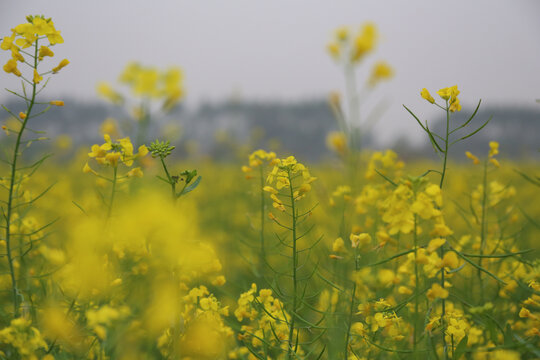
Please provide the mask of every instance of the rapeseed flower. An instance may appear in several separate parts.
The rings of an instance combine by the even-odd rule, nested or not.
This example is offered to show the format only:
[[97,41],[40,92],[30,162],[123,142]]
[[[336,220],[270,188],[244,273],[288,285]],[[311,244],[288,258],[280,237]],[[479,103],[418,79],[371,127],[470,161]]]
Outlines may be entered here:
[[378,61],[373,67],[372,72],[368,81],[370,86],[374,86],[381,81],[389,79],[393,77],[394,72],[391,66],[387,63],[383,61]]
[[434,99],[426,88],[423,88],[420,94],[422,95],[420,96],[429,102],[433,104],[434,102],[435,104],[435,99]]

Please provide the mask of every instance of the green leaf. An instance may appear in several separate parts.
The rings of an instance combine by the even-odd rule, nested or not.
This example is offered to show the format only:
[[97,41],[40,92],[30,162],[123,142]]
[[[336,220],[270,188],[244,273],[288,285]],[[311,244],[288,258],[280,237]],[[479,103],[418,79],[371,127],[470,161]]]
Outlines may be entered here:
[[182,176],[185,176],[186,178],[185,180],[186,184],[190,184],[193,179],[196,175],[197,177],[197,170],[186,170],[179,174]]
[[199,184],[202,178],[201,176],[198,176],[196,180],[191,184],[184,188],[178,195],[178,197],[179,197],[188,193],[194,190]]
[[473,113],[470,117],[465,123],[451,131],[450,130],[450,134],[451,134],[468,125],[470,122],[475,116],[479,108],[481,103],[481,99],[480,99],[476,108]]
[[468,335],[465,335],[459,343],[456,348],[454,352],[454,356],[453,356],[452,360],[457,360],[464,354],[467,349]]
[[409,109],[404,105],[403,106],[415,119],[422,128],[423,130],[427,132],[426,128],[424,126],[416,115]]
[[492,120],[492,116],[490,116],[487,121],[483,124],[476,130],[469,134],[465,136],[460,138],[461,139],[456,140],[449,145],[452,145],[458,142],[466,139],[474,135],[480,131]]
[[78,208],[86,215],[87,215],[87,213],[83,207],[79,204],[74,201],[71,202]]
[[524,173],[519,171],[519,170],[514,169],[514,171],[521,175],[524,179],[537,186],[540,187],[540,177],[536,176],[536,179],[535,179]]
[[158,175],[156,175],[157,178],[167,183],[168,184],[170,184],[170,181]]
[[[426,123],[426,131],[429,137],[432,144],[437,153],[437,150],[441,152],[441,153],[445,153],[444,152],[440,146],[436,141],[434,137],[435,133],[432,133],[429,129],[427,122]],[[436,150],[435,148],[436,146]]]
[[398,185],[386,176],[380,172],[376,169],[375,168],[375,172],[378,174],[388,182],[395,187],[399,186]]
[[504,338],[504,345],[508,347],[511,347],[514,343],[513,336],[513,332],[509,324],[507,324],[505,329]]
[[465,255],[452,247],[449,248],[456,253],[456,254],[474,267],[483,272],[505,285],[507,283],[500,278],[483,267],[477,264],[471,260]]

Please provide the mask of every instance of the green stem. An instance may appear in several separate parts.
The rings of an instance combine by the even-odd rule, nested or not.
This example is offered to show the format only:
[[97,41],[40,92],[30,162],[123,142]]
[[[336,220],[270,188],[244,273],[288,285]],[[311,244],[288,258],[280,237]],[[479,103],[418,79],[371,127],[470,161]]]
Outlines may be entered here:
[[353,280],[353,288],[351,294],[351,298],[349,315],[347,325],[347,330],[345,343],[344,356],[344,360],[349,360],[348,353],[350,337],[350,331],[352,324],[353,318],[356,293],[356,286],[357,288],[356,279],[356,274],[359,269],[358,258],[357,251],[358,253],[358,249],[356,246],[354,255],[355,271],[355,276]]
[[[28,105],[25,118],[18,133],[12,159],[10,173],[10,181],[6,214],[6,218],[5,237],[7,253],[6,253],[10,273],[12,292],[14,317],[19,317],[19,304],[17,284],[13,262],[13,256],[11,250],[11,219],[13,215],[13,203],[15,182],[17,170],[17,163],[19,155],[19,150],[23,133],[31,114],[35,102],[37,85],[34,81],[32,84],[32,96]],[[34,60],[34,69],[37,69],[38,61],[38,40],[35,41]]]
[[[446,171],[449,146],[449,130],[450,118],[449,103],[446,99],[446,122],[445,145],[443,167],[441,175],[440,187],[442,190]],[[442,337],[444,360],[448,359],[447,344],[446,345],[445,332],[446,328],[445,319],[446,303],[445,299],[442,299],[441,320]],[[441,277],[440,284],[443,290],[445,287],[445,270],[444,265],[441,270]],[[444,246],[440,246],[440,255],[441,261],[444,257]]]
[[264,236],[265,218],[265,193],[263,189],[265,184],[264,179],[264,172],[263,167],[264,166],[260,165],[260,195],[261,199],[260,216],[261,225],[260,230],[260,274],[263,273],[266,255],[265,250],[265,240]]
[[415,281],[415,305],[414,322],[413,345],[413,358],[416,359],[417,357],[417,334],[419,307],[419,295],[418,291],[419,287],[419,279],[417,257],[417,249],[418,245],[417,230],[417,225],[418,221],[416,213],[414,216],[414,259]]
[[145,142],[145,137],[151,120],[150,115],[150,108],[148,99],[142,99],[140,107],[140,111],[142,112],[142,116],[139,122],[137,129],[137,146],[139,146]]
[[171,186],[171,195],[173,202],[175,202],[177,198],[176,193],[176,183],[172,178],[169,173],[166,165],[164,161],[164,158],[160,156],[161,163],[162,165],[168,180]]
[[357,140],[355,131],[357,130],[359,119],[359,108],[358,95],[355,76],[354,67],[349,61],[345,65],[345,73],[346,89],[349,112],[348,115],[348,126],[349,132],[350,150],[355,152],[357,145]]
[[446,172],[449,143],[449,132],[450,114],[448,102],[448,100],[446,100],[446,127],[445,146],[444,155],[443,168],[441,174],[440,186],[438,186],[442,189],[445,176]]
[[108,208],[107,219],[109,219],[111,215],[114,201],[116,191],[117,177],[117,166],[115,166],[114,165],[113,170],[112,189],[110,199]]
[[290,170],[288,170],[288,175],[290,195],[291,202],[292,220],[292,255],[293,259],[292,266],[293,292],[293,304],[292,309],[291,320],[289,326],[288,353],[288,359],[295,357],[296,351],[296,345],[293,350],[293,339],[295,327],[297,308],[297,289],[298,285],[297,278],[297,238],[296,229],[297,215],[295,205],[295,200],[293,190],[293,186],[291,174]]
[[484,302],[483,282],[482,277],[482,272],[480,269],[482,265],[485,243],[485,237],[487,209],[486,207],[487,199],[487,163],[488,165],[487,158],[484,162],[483,181],[483,187],[482,208],[480,236],[481,237],[480,256],[478,264],[479,264],[478,275],[479,282],[480,286],[480,294],[481,304],[485,303]]

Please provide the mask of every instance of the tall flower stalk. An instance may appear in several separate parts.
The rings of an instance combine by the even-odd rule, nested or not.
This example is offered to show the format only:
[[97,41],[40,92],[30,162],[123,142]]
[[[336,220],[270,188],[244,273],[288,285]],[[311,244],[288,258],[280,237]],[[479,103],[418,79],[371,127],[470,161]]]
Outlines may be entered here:
[[263,187],[265,191],[269,193],[272,200],[272,206],[285,215],[278,217],[270,213],[271,218],[275,224],[286,231],[286,236],[277,236],[280,243],[286,250],[282,255],[289,259],[288,269],[286,277],[291,280],[287,286],[288,294],[283,292],[280,285],[273,290],[283,298],[287,306],[287,311],[291,318],[287,321],[288,331],[287,344],[286,342],[287,359],[297,359],[302,344],[300,332],[306,327],[315,328],[319,327],[300,316],[300,310],[306,306],[306,296],[307,282],[313,275],[312,271],[306,273],[305,264],[300,264],[300,255],[310,251],[317,243],[307,246],[301,246],[301,240],[310,232],[310,227],[302,233],[300,225],[310,216],[311,210],[301,212],[297,203],[311,191],[311,183],[317,179],[311,176],[309,170],[292,156],[279,160],[267,178],[268,186]]
[[[3,201],[2,211],[5,222],[4,229],[4,238],[6,245],[6,254],[11,282],[11,288],[14,317],[18,317],[20,313],[20,304],[24,299],[24,295],[20,290],[17,283],[16,269],[14,265],[16,257],[13,252],[13,240],[24,235],[13,233],[12,228],[15,215],[20,212],[22,207],[31,205],[48,190],[31,200],[20,201],[21,184],[24,177],[28,177],[32,175],[47,157],[45,156],[30,166],[25,168],[19,165],[23,151],[35,141],[44,140],[44,137],[29,139],[25,138],[26,130],[36,133],[40,133],[29,128],[28,124],[30,120],[46,112],[52,106],[63,106],[63,101],[52,101],[48,103],[38,102],[36,97],[45,87],[48,81],[43,82],[43,77],[50,74],[56,74],[70,62],[65,59],[49,71],[39,72],[38,68],[46,57],[53,57],[54,53],[50,48],[54,45],[63,43],[63,38],[56,29],[51,19],[47,19],[43,16],[27,16],[27,22],[19,25],[12,29],[12,36],[4,37],[0,46],[1,50],[10,51],[12,56],[3,67],[4,71],[22,79],[22,93],[10,90],[7,91],[25,101],[25,110],[20,112],[18,116],[6,107],[2,107],[20,124],[14,129],[3,126],[7,134],[14,133],[15,137],[11,158],[7,161],[10,169],[7,181],[7,200]],[[42,110],[36,113],[35,106],[49,105]],[[21,261],[26,254],[19,245]],[[18,69],[19,62],[26,68],[22,71]],[[48,45],[40,45],[40,41],[48,41]],[[31,86],[29,92],[27,86]]]
[[[153,158],[159,158],[165,175],[165,178],[158,176],[159,179],[170,185],[171,191],[171,198],[174,204],[178,198],[194,190],[199,184],[202,178],[201,176],[197,176],[197,170],[186,170],[177,175],[172,175],[165,162],[165,158],[168,157],[175,148],[175,146],[170,146],[170,141],[162,141],[156,140],[150,144],[149,150]],[[183,183],[182,188],[177,192],[177,185]]]
[[[139,178],[144,175],[140,167],[132,168],[135,159],[145,156],[149,151],[145,145],[140,146],[137,153],[134,153],[134,149],[130,139],[128,137],[116,140],[113,140],[107,133],[104,136],[105,143],[101,145],[95,144],[91,147],[91,152],[87,154],[91,158],[95,159],[96,163],[103,167],[112,169],[112,176],[104,175],[95,170],[86,162],[83,168],[83,173],[90,173],[111,184],[111,192],[108,201],[104,201],[107,208],[107,219],[111,217],[118,183],[130,178]],[[123,164],[126,167],[131,169],[124,174],[119,174],[119,166]]]
[[[430,103],[442,110],[445,114],[445,132],[442,134],[438,134],[430,130],[427,120],[424,124],[409,108],[404,105],[405,109],[410,113],[428,136],[435,152],[441,156],[442,164],[442,168],[440,171],[431,169],[425,173],[434,172],[440,174],[439,187],[442,191],[447,172],[449,153],[451,146],[472,136],[478,132],[489,123],[491,117],[475,130],[468,133],[455,139],[450,138],[453,134],[467,127],[475,117],[480,106],[481,100],[478,103],[477,107],[467,121],[458,126],[452,128],[451,123],[451,113],[458,112],[462,109],[458,96],[460,93],[457,86],[448,87],[440,89],[437,93],[445,103],[441,105],[436,102],[427,89],[424,88],[420,93],[421,97]],[[448,345],[446,339],[446,329],[447,325],[445,317],[446,313],[446,299],[448,292],[445,288],[446,284],[445,273],[445,266],[443,265],[440,271],[440,288],[432,289],[432,293],[446,294],[441,299],[441,313],[440,320],[442,332],[441,340],[443,345],[443,354],[444,359],[448,359]],[[444,262],[445,256],[445,245],[439,247],[439,256]],[[415,259],[417,253],[415,249]],[[416,337],[416,328],[415,330],[415,339]],[[416,342],[414,345],[416,350]]]

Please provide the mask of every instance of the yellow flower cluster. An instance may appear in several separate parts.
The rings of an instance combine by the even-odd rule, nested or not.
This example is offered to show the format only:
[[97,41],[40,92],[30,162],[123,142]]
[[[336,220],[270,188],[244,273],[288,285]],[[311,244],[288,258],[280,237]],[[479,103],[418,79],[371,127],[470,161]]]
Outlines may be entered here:
[[338,155],[343,156],[346,154],[348,147],[348,143],[346,134],[340,131],[331,132],[327,135],[326,142],[327,147],[337,153]]
[[383,61],[379,61],[374,64],[368,83],[372,87],[378,83],[385,80],[392,78],[394,74],[394,70],[392,68],[387,62]]
[[[437,91],[437,93],[441,98],[447,102],[449,106],[450,112],[461,111],[462,108],[459,101],[457,97],[460,92],[455,84],[454,86],[443,88]],[[434,99],[426,88],[423,88],[420,93],[421,97],[433,104],[435,103],[435,99]]]
[[376,26],[372,23],[365,23],[356,35],[352,35],[350,29],[346,27],[341,27],[336,30],[334,40],[328,44],[327,48],[329,52],[334,58],[339,59],[343,58],[344,56],[348,57],[348,60],[352,62],[359,62],[363,57],[374,49],[377,41],[377,31]]
[[246,179],[252,179],[253,177],[252,173],[255,168],[259,167],[265,163],[269,166],[275,165],[280,161],[276,158],[276,154],[273,152],[267,152],[264,150],[260,149],[255,151],[249,155],[249,166],[242,166],[241,171],[247,175],[245,175]]
[[[119,78],[119,82],[130,87],[132,94],[143,99],[157,99],[163,101],[162,106],[163,110],[170,110],[184,97],[185,93],[183,86],[183,81],[184,77],[181,69],[177,67],[172,67],[162,72],[157,68],[144,66],[136,62],[132,62],[127,65]],[[97,90],[98,94],[115,104],[120,104],[124,102],[124,96],[113,88],[108,82],[100,82],[97,86]],[[136,114],[140,110],[135,109],[136,117],[140,118],[141,114]]]
[[[374,50],[376,45],[378,36],[376,26],[372,23],[365,23],[360,29],[358,33],[353,35],[348,27],[340,27],[334,33],[334,39],[327,45],[327,49],[331,56],[337,61],[346,65],[356,65],[368,54]],[[391,78],[394,72],[390,65],[384,61],[379,61],[374,64],[367,82],[369,86],[373,87],[381,81]]]
[[272,290],[268,289],[261,289],[257,297],[257,288],[256,284],[252,284],[251,289],[246,292],[241,294],[237,302],[238,306],[235,311],[235,315],[238,321],[250,320],[249,325],[242,325],[242,331],[238,338],[244,342],[249,341],[251,346],[262,351],[263,343],[270,344],[275,347],[286,349],[286,342],[289,336],[289,329],[288,324],[291,318],[284,309],[283,303],[278,299],[273,296]]
[[[488,161],[496,167],[498,168],[500,167],[500,163],[499,162],[495,157],[499,152],[499,143],[495,141],[490,141],[489,144],[490,149],[488,153]],[[472,160],[473,164],[477,165],[480,164],[480,160],[474,155],[471,152],[467,151],[465,153],[466,157]]]
[[[39,349],[48,349],[47,344],[38,329],[32,326],[29,320],[22,318],[17,318],[12,320],[9,326],[0,330],[0,344],[5,345],[10,345],[15,349],[22,359],[27,360],[38,360],[36,353]],[[16,354],[6,351],[0,351],[0,354],[5,358],[18,358]]]
[[[11,57],[3,67],[4,71],[20,77],[22,74],[18,67],[17,62],[25,63],[26,59],[20,51],[32,46],[36,46],[36,53],[39,40],[44,39],[48,39],[49,45],[40,47],[36,61],[40,61],[47,57],[53,57],[54,53],[49,47],[54,45],[63,43],[64,41],[60,33],[55,27],[53,22],[50,18],[46,19],[42,16],[29,16],[26,23],[20,24],[12,29],[12,35],[8,37],[4,37],[0,45],[1,50],[11,51]],[[68,60],[64,59],[51,72],[56,73],[69,64]],[[33,82],[37,84],[42,81],[42,77],[37,71],[34,66],[33,75]],[[34,55],[27,55],[32,57]]]
[[390,308],[393,306],[385,299],[381,299],[370,303],[362,303],[358,305],[359,314],[363,315],[365,323],[359,322],[355,323],[355,328],[354,332],[364,337],[367,333],[371,333],[373,336],[376,333],[384,338],[387,338],[393,341],[400,341],[404,339],[410,331],[410,326]]
[[373,153],[369,161],[365,176],[366,179],[372,179],[376,176],[378,176],[377,172],[390,178],[397,178],[401,177],[402,172],[401,171],[404,166],[404,162],[398,159],[398,155],[394,151],[390,150],[386,150],[385,152],[378,151]]
[[[135,159],[145,156],[148,152],[146,145],[141,145],[138,149],[138,154],[133,152],[134,148],[129,137],[118,139],[117,141],[113,141],[109,135],[105,133],[104,137],[105,143],[101,145],[95,144],[91,147],[91,152],[87,154],[90,158],[94,158],[99,165],[111,166],[115,168],[117,167],[120,160],[126,167],[131,167]],[[138,177],[142,177],[142,172],[139,167],[131,170],[128,174],[129,178],[133,176]],[[83,172],[88,173],[90,172],[95,173],[95,171],[91,169],[87,162],[83,168]]]
[[[521,308],[519,312],[519,317],[529,323],[523,327],[528,330],[525,333],[526,336],[535,336],[540,337],[540,311],[537,310],[540,309],[540,284],[535,280],[531,280],[529,283],[529,287],[533,292],[523,303]],[[528,309],[533,309],[532,311]]]
[[106,328],[111,325],[116,321],[123,319],[130,315],[130,311],[128,307],[124,305],[118,308],[112,307],[108,305],[105,305],[95,309],[90,309],[86,311],[86,317],[88,326],[92,329],[99,339],[104,340],[106,339],[107,332]]
[[[297,201],[303,198],[311,189],[311,183],[317,179],[311,176],[309,170],[302,164],[297,162],[294,156],[290,156],[284,159],[279,159],[275,162],[276,164],[270,173],[267,178],[267,183],[271,185],[264,187],[264,191],[269,192],[270,196],[273,201],[273,207],[283,212],[286,210],[284,203],[277,195],[283,196],[292,197],[293,201]],[[281,194],[280,191],[285,188],[290,190],[290,194]],[[301,184],[296,184],[291,183],[296,179],[301,179]],[[274,184],[275,188],[271,186],[269,186]]]

